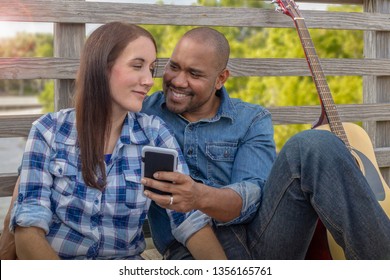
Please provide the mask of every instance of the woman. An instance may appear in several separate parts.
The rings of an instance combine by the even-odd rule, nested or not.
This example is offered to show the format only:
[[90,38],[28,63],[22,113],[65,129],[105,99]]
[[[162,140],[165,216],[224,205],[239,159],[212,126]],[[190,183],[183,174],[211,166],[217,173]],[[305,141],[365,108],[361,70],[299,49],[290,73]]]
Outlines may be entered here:
[[[138,26],[113,21],[100,27],[91,34],[85,44],[76,81],[75,109],[68,109],[45,115],[33,123],[28,139],[22,163],[18,197],[12,213],[10,229],[15,232],[16,253],[20,259],[140,259],[145,246],[142,226],[151,201],[144,195],[141,183],[141,150],[144,145],[159,146],[177,149],[180,154],[179,170],[188,173],[188,169],[184,162],[176,141],[160,118],[139,113],[143,100],[153,84],[153,75],[156,65],[156,44],[150,33]],[[179,213],[167,210],[171,223],[171,229],[175,237],[187,246],[199,258],[225,258],[224,252],[209,226],[190,231],[187,227],[179,227],[191,213]],[[198,246],[205,243],[209,246]]]

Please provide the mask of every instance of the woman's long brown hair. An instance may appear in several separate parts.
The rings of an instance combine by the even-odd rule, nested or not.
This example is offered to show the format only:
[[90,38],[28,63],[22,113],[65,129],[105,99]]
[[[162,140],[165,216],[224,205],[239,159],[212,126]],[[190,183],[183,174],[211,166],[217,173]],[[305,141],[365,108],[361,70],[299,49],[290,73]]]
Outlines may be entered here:
[[144,29],[135,25],[119,22],[112,22],[101,26],[94,31],[86,41],[83,50],[80,61],[80,65],[76,80],[75,104],[76,112],[76,124],[81,157],[82,173],[86,185],[100,189],[103,189],[106,183],[106,174],[104,160],[105,137],[110,134],[111,120],[111,101],[109,80],[111,69],[118,57],[130,42],[134,41],[139,37],[143,36],[151,39],[157,49],[155,41],[152,35]]

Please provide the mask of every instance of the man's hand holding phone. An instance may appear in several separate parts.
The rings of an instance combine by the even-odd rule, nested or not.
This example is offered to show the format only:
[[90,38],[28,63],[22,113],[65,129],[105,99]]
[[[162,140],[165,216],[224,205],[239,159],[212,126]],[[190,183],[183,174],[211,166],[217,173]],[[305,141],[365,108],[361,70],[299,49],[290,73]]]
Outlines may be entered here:
[[[190,176],[177,172],[164,172],[156,172],[154,178],[143,178],[141,182],[144,186],[150,188],[144,192],[147,197],[155,201],[159,206],[180,212],[188,212],[195,209],[198,209],[196,204],[200,195],[198,185]],[[171,193],[171,195],[163,195],[150,191],[150,189],[156,189],[164,192]]]
[[[177,170],[178,158],[178,154],[176,150],[166,148],[150,146],[144,146],[142,150],[142,175],[141,173],[142,178],[146,177],[147,178],[152,178],[156,172],[161,171],[173,172]],[[171,195],[171,192],[166,192],[156,189],[150,188],[144,185],[144,189],[163,195]]]
[[187,212],[196,209],[196,196],[198,188],[196,188],[196,183],[190,176],[176,172],[178,159],[178,154],[176,150],[158,147],[144,146],[142,154],[143,158],[142,169],[142,183],[144,187],[144,194],[149,198],[153,200],[159,205],[164,208],[168,208],[180,212]]

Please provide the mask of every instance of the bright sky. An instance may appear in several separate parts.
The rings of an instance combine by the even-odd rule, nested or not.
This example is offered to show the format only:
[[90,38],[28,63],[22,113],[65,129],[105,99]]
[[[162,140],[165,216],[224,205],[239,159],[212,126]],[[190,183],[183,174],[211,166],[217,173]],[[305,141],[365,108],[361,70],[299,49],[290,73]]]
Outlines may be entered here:
[[[53,33],[53,23],[43,23],[21,22],[8,22],[0,21],[0,38],[12,37],[18,32],[38,33],[36,32],[44,33]],[[86,1],[103,2],[112,2],[133,3],[156,3],[156,0],[88,0]],[[297,2],[300,10],[321,10],[325,9],[326,5],[322,4],[307,4],[301,3],[300,5],[298,0]],[[164,0],[163,2],[166,4],[191,5],[192,3],[196,3],[196,0]],[[92,25],[87,25],[87,30],[95,27]],[[253,1],[259,1],[255,0]]]

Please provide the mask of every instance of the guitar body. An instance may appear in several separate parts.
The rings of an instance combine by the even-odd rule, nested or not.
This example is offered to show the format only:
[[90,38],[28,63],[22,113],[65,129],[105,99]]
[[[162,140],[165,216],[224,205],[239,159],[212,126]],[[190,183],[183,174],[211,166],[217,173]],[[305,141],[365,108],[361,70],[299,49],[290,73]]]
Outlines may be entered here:
[[[373,147],[370,139],[365,130],[356,124],[350,123],[343,123],[344,129],[350,144],[352,148],[351,152],[357,163],[360,169],[366,178],[379,203],[389,217],[390,217],[390,189],[381,175],[376,159]],[[345,259],[344,253],[342,249],[335,241],[329,232],[326,231],[326,235],[319,232],[327,229],[322,225],[317,228],[316,234],[320,234],[320,236],[327,238],[331,257],[333,259]],[[331,131],[330,126],[326,124],[315,128],[315,129]],[[325,256],[318,256],[316,257],[312,255],[310,258],[328,258]],[[319,242],[316,246],[321,246]],[[321,251],[318,247],[317,252]],[[316,254],[312,251],[311,254]],[[311,250],[313,250],[313,246]]]
[[[278,5],[277,10],[282,12],[292,18],[297,29],[313,79],[320,99],[322,112],[318,122],[314,125],[314,129],[327,130],[333,133],[342,140],[355,159],[358,166],[367,180],[376,198],[388,217],[390,217],[390,191],[389,187],[384,180],[380,172],[375,156],[373,146],[369,137],[365,131],[357,125],[350,123],[343,123],[340,119],[322,68],[309,32],[306,26],[304,19],[300,13],[296,4],[293,0],[272,0]],[[306,255],[306,259],[345,259],[344,253],[341,247],[338,245],[319,219],[313,238]]]

